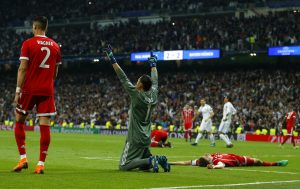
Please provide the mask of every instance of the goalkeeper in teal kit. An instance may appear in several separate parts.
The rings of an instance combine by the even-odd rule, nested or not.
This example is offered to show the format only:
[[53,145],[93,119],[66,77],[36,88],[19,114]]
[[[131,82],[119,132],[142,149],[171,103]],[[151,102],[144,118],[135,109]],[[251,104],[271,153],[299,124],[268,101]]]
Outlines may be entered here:
[[129,122],[128,133],[123,151],[120,159],[119,168],[120,170],[127,171],[137,168],[141,170],[148,170],[152,169],[154,173],[159,171],[159,164],[164,170],[164,172],[170,172],[170,166],[165,156],[154,156],[150,153],[149,146],[151,142],[150,131],[151,133],[151,115],[157,103],[158,91],[158,76],[156,67],[157,59],[152,53],[148,61],[151,67],[151,77],[147,75],[142,75],[134,86],[129,80],[126,75],[120,67],[117,62],[113,55],[112,49],[109,44],[104,50],[110,60],[115,71],[123,86],[129,95],[131,100],[129,114]]

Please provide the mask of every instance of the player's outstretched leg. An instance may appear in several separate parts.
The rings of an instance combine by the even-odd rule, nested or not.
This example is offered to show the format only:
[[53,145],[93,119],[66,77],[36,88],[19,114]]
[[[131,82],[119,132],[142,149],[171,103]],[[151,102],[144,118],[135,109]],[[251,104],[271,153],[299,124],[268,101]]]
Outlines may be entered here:
[[193,141],[192,140],[192,131],[190,129],[188,133],[189,135],[189,142]]
[[199,132],[194,143],[193,143],[190,145],[197,146],[198,142],[202,137],[203,136],[202,132]]
[[25,128],[24,130],[25,124],[20,122],[16,122],[14,131],[15,135],[16,142],[18,147],[18,149],[20,156],[20,160],[16,166],[13,169],[14,172],[19,172],[23,169],[27,169],[28,167],[28,162],[26,156],[25,139]]
[[284,140],[281,144],[282,147],[290,137],[290,135],[286,135],[288,136],[284,136]]
[[234,146],[233,145],[229,139],[226,134],[222,133],[219,133],[219,137],[226,143],[226,147],[230,148]]
[[212,133],[208,133],[211,143],[210,145],[211,147],[215,147],[216,146],[214,136]]
[[158,156],[158,159],[157,157],[159,165],[164,169],[164,172],[170,172],[171,168],[170,164],[169,164],[167,159],[166,156]]
[[277,162],[277,166],[287,166],[288,164],[288,160],[282,160]]
[[184,136],[186,143],[188,140],[188,131],[186,129],[184,132]]
[[298,146],[296,146],[295,139],[294,140],[294,135],[292,133],[291,139],[292,137],[291,141],[294,149],[298,149]]

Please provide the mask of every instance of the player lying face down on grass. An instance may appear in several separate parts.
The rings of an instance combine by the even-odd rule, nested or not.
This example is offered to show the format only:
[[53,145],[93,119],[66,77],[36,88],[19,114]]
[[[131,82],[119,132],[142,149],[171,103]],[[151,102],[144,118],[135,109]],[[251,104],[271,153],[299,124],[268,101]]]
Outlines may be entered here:
[[219,153],[216,153],[212,154],[206,154],[198,159],[189,161],[172,162],[169,164],[174,165],[189,165],[193,166],[206,167],[209,169],[221,169],[225,167],[229,167],[248,166],[285,166],[288,164],[288,160],[283,160],[276,162],[267,162],[254,158],[253,158],[246,156],[242,156],[234,154]]
[[168,136],[168,132],[165,131],[161,129],[160,129],[157,128],[152,131],[151,132],[151,145],[149,146],[154,147],[160,147],[162,148],[167,147],[171,148],[171,142],[167,142]]
[[125,90],[129,94],[130,98],[129,121],[128,130],[128,134],[126,138],[124,149],[120,158],[119,169],[125,171],[127,171],[138,168],[141,170],[148,170],[152,169],[154,173],[159,171],[159,164],[164,170],[164,172],[170,172],[170,166],[165,156],[152,156],[149,149],[151,141],[150,135],[151,129],[151,115],[157,103],[158,89],[158,75],[156,67],[157,59],[152,53],[148,61],[151,68],[151,77],[147,75],[144,75],[140,77],[135,85],[132,84],[124,72],[118,64],[112,52],[112,48],[109,44],[104,50]]

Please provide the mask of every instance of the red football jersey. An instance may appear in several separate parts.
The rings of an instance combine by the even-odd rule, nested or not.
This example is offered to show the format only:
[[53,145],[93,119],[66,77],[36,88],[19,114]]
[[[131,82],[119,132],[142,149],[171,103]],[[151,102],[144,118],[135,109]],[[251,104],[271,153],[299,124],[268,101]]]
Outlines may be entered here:
[[23,85],[21,87],[22,93],[27,94],[37,95],[44,96],[50,96],[54,95],[54,79],[55,69],[57,64],[61,64],[61,60],[60,47],[56,42],[49,38],[45,36],[37,35],[23,42],[21,51],[20,60],[25,59],[23,60],[28,60],[28,67]]
[[297,115],[295,111],[291,111],[293,112],[288,112],[286,115],[286,125],[288,129],[291,128],[293,128],[295,125],[296,117]]
[[245,157],[236,155],[234,154],[228,154],[214,153],[216,154],[211,154],[212,158],[212,161],[213,165],[217,165],[220,162],[224,163],[226,167],[230,166],[228,167],[240,166],[245,165]]
[[152,141],[154,141],[158,142],[162,140],[163,138],[167,138],[168,136],[168,132],[161,130],[153,130],[151,133],[151,137]]
[[184,123],[188,124],[192,123],[192,120],[194,116],[194,112],[193,109],[189,108],[188,109],[184,108],[182,112],[183,117],[184,121]]

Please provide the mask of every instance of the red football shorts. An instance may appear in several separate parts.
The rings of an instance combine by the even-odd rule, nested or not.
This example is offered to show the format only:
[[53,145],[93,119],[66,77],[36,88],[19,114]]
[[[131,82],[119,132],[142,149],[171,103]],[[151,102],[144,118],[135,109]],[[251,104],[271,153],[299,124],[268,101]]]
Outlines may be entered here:
[[18,104],[16,108],[16,112],[22,115],[27,115],[29,110],[30,111],[32,110],[34,106],[36,106],[37,114],[37,116],[49,116],[56,115],[56,109],[54,100],[54,96],[41,96],[26,94],[21,94],[19,100],[18,99]]
[[184,129],[187,130],[191,130],[192,128],[192,123],[184,123]]

